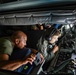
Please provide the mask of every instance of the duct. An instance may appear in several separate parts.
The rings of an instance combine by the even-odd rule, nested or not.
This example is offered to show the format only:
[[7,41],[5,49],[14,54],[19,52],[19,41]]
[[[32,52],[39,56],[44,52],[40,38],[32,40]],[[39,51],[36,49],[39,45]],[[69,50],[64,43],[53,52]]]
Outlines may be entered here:
[[[54,0],[31,0],[33,1],[29,0],[28,1],[22,0],[24,1],[17,1],[8,3],[0,4],[0,12],[2,12],[14,10],[27,9],[33,9],[31,8],[35,9],[36,7],[36,9],[40,7],[48,7],[46,6],[50,7],[48,6],[55,6],[56,8],[56,5],[63,5],[67,4],[65,5],[70,4],[75,4],[76,1],[75,0],[71,1],[67,0],[68,1],[64,0],[63,1],[61,0],[58,1]],[[51,8],[52,8],[53,7],[51,7]]]
[[[47,12],[37,12],[31,13],[33,12],[29,13],[24,13],[12,14],[0,15],[0,24],[5,25],[28,25],[41,24],[45,23],[45,24],[49,23],[58,24],[71,24],[75,22],[76,22],[76,14],[70,13],[72,14],[68,13],[67,15],[63,13],[63,14],[65,15],[61,15],[62,13],[60,14],[56,13],[52,13],[49,11]],[[68,14],[69,14],[69,15],[68,16]]]
[[52,22],[55,23],[55,22],[61,24],[70,24],[74,23],[75,19],[76,21],[76,16],[74,15],[60,15],[62,16],[58,15],[60,16],[56,15],[52,17]]
[[34,1],[30,2],[26,1],[28,2],[24,1],[16,1],[18,2],[14,2],[3,4],[0,5],[0,11],[7,11],[12,10],[23,9],[30,8],[34,7],[35,9],[35,7],[40,5],[45,4],[45,2],[49,3],[46,1],[41,1],[43,2],[39,1]]

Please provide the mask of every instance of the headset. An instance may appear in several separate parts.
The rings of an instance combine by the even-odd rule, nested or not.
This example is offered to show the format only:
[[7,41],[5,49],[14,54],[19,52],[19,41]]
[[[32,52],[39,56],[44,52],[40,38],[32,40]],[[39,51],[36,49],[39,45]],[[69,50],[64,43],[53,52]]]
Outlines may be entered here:
[[50,28],[45,31],[45,39],[49,41],[51,40],[53,35],[57,32],[57,29],[53,27]]

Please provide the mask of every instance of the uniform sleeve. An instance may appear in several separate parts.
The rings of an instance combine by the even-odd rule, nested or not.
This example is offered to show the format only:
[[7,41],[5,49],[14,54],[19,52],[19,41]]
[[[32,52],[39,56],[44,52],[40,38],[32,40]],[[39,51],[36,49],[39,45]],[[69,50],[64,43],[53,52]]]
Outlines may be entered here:
[[49,53],[47,53],[47,55],[45,59],[46,59],[46,61],[52,60],[51,59],[54,57],[54,53],[52,51]]
[[11,55],[13,49],[12,45],[10,41],[5,39],[1,39],[3,40],[0,40],[0,53],[2,54],[6,54]]
[[[38,50],[41,54],[42,52],[42,54],[47,62],[48,61],[50,60],[54,57],[54,53],[50,50],[50,51],[48,54],[47,50],[48,43],[45,39],[42,44],[40,40],[39,39],[40,42],[38,44]],[[42,39],[41,38],[41,40],[42,40]]]

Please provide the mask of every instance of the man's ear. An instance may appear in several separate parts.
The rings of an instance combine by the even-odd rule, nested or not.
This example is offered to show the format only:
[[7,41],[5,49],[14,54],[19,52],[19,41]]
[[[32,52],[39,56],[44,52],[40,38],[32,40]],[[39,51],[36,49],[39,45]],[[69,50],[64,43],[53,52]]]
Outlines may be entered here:
[[15,39],[15,44],[19,44],[20,40],[19,42],[19,39]]

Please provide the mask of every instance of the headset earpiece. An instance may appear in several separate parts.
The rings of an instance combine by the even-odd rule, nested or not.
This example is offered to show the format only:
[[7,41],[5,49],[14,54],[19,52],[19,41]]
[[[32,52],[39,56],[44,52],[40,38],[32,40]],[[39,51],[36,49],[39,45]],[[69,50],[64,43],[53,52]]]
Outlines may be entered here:
[[51,41],[52,37],[50,37],[49,36],[48,41]]
[[48,29],[46,34],[46,38],[49,42],[51,40],[53,35],[56,33],[57,29],[56,28],[50,29],[52,28]]

